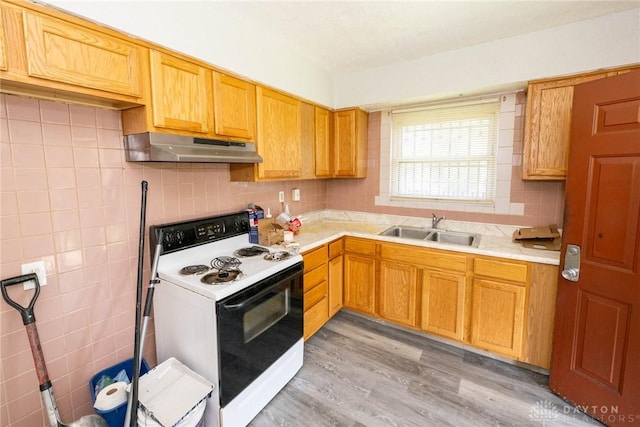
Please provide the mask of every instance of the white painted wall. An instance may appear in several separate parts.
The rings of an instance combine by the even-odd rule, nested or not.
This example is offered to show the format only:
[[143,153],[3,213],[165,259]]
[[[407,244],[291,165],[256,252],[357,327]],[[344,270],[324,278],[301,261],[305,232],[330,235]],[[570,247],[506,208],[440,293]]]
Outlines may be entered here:
[[337,77],[335,87],[335,108],[359,105],[379,110],[380,105],[449,97],[477,92],[491,88],[501,89],[523,87],[527,80],[549,77],[640,62],[640,8],[562,26],[434,55],[416,60],[393,64]]
[[223,2],[176,0],[167,1],[45,0],[45,2],[123,31],[195,57],[248,78],[330,107],[362,106],[373,109],[397,103],[417,102],[432,99],[484,92],[493,88],[503,90],[523,87],[527,80],[640,62],[640,8],[606,16],[409,61],[340,76],[334,79],[318,64],[297,54],[287,46],[272,39],[268,33],[248,26]]

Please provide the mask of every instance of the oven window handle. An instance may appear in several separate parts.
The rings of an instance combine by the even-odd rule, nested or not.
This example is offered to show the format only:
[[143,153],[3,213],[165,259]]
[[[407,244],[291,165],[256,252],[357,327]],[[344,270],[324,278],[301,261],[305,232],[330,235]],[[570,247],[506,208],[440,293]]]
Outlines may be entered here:
[[277,288],[285,288],[289,286],[283,286],[283,282],[279,282],[261,291],[257,294],[245,300],[240,303],[234,304],[229,304],[223,303],[222,306],[225,310],[234,311],[240,310],[251,304],[255,301],[270,293]]

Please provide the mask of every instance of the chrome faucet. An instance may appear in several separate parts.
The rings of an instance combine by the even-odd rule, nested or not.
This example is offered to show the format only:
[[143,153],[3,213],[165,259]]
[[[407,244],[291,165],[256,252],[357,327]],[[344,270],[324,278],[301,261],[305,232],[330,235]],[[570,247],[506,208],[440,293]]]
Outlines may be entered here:
[[442,220],[446,219],[446,217],[439,217],[439,219],[435,213],[432,213],[432,228],[435,229],[436,229],[438,225]]

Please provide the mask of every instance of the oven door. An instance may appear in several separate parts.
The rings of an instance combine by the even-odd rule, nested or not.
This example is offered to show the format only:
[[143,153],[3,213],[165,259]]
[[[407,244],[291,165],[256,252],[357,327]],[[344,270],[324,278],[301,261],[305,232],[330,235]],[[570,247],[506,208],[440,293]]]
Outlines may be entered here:
[[218,343],[220,374],[219,392],[221,407],[225,406],[265,371],[303,336],[303,263],[301,262],[222,300],[217,303]]

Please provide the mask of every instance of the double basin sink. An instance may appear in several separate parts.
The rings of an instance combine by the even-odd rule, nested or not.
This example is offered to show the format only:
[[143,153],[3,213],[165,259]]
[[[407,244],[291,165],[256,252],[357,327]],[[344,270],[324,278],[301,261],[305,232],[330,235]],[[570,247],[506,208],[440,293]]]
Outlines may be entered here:
[[478,247],[480,239],[478,234],[442,230],[427,228],[423,228],[400,225],[395,225],[379,233],[379,235],[434,242],[473,247]]

